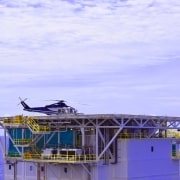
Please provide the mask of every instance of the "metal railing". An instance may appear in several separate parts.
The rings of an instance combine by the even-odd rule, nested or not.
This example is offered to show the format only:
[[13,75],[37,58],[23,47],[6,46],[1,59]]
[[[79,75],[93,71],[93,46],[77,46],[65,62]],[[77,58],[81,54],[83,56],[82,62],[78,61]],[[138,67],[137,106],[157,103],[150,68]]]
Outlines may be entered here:
[[180,159],[180,151],[172,151],[171,157],[173,158],[171,159]]
[[18,152],[8,152],[8,153],[7,157],[18,158],[22,157],[21,156]]
[[148,138],[148,134],[146,133],[120,133],[118,137],[120,139],[141,139]]
[[24,121],[23,116],[19,115],[17,116],[16,116],[13,118],[4,118],[3,120],[3,124],[15,124],[20,125],[24,123]]
[[40,160],[56,162],[67,163],[79,163],[77,162],[82,163],[95,162],[97,161],[96,157],[98,157],[94,154],[78,155],[72,155],[56,154],[50,154],[42,155],[34,153],[26,152],[23,157],[24,159],[29,160]]
[[41,126],[31,117],[29,117],[26,122],[28,126],[32,131],[33,132],[37,132],[37,133],[42,132],[46,133],[44,132],[50,132],[50,127],[46,126]]
[[157,139],[160,138],[158,139],[167,138],[165,139],[169,138],[173,138],[180,139],[180,132],[168,132],[166,133],[165,133],[161,135],[153,136],[149,137],[149,134],[147,133],[120,133],[118,137],[120,139],[141,139],[152,138],[150,139],[155,138]]
[[15,145],[28,145],[31,141],[31,139],[13,139]]
[[31,160],[35,160],[40,159],[41,155],[41,154],[29,152],[26,152],[23,157],[24,159]]

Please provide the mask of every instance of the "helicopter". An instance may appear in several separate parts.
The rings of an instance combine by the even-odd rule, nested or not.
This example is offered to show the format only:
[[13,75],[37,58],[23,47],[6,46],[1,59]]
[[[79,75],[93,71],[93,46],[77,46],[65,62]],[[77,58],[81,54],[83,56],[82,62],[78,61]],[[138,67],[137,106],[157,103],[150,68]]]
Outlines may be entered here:
[[48,115],[52,115],[69,114],[77,114],[77,110],[74,108],[66,104],[64,100],[54,100],[52,101],[57,101],[57,102],[52,104],[46,105],[42,107],[31,107],[24,102],[28,99],[26,97],[23,101],[19,96],[20,102],[20,103],[23,107],[24,108],[23,110],[31,112],[35,112],[42,113]]

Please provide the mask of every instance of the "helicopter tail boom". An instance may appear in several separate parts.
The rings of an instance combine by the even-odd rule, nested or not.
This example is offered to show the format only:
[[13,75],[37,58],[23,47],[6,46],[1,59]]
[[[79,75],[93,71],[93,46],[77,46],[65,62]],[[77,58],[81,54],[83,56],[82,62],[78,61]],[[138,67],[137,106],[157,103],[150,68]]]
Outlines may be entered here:
[[20,102],[21,104],[24,108],[25,109],[29,109],[30,107],[23,101]]

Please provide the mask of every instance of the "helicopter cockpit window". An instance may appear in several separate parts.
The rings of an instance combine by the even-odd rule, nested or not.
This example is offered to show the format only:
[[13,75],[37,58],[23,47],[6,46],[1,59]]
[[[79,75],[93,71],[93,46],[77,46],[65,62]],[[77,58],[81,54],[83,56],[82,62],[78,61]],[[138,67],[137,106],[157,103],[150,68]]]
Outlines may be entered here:
[[70,113],[73,113],[73,108],[71,108],[69,109]]
[[58,113],[62,113],[61,109],[58,109]]

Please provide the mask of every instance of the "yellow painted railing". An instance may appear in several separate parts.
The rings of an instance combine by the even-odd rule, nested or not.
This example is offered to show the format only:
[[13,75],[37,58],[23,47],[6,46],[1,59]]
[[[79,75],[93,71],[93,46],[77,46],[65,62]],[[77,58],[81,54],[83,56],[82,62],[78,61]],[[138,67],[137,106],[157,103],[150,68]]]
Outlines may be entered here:
[[16,116],[13,118],[4,118],[3,121],[4,124],[18,124],[19,125],[24,123],[23,116],[19,115],[17,116]]
[[26,152],[23,157],[25,159],[29,160],[33,160],[40,159],[41,155],[37,153]]
[[180,138],[180,132],[178,131],[179,132],[175,131],[169,131],[171,132],[167,132],[167,137],[172,138]]
[[26,122],[29,127],[30,127],[33,132],[49,132],[50,130],[51,129],[47,126],[41,126],[31,117],[29,117]]
[[120,139],[141,139],[149,137],[148,136],[148,134],[146,133],[120,133],[118,137]]
[[173,152],[175,153],[174,156],[172,151],[172,154],[171,155],[172,159],[180,159],[180,151],[177,152]]
[[47,161],[56,161],[65,163],[68,162],[66,163],[70,162],[72,163],[81,162],[95,162],[96,160],[96,156],[95,154],[79,155],[65,155],[57,154],[59,155],[51,154],[42,155],[34,153],[26,152],[24,155],[24,159],[30,160],[34,160],[39,159]]
[[15,145],[26,145],[30,143],[31,141],[31,139],[15,139],[13,140]]
[[31,130],[36,132],[37,130],[38,132],[39,126],[35,121],[33,118],[29,117],[29,119],[28,117],[26,121],[27,125],[31,128]]
[[[147,133],[120,133],[118,137],[120,139],[143,139],[148,138],[149,134]],[[167,132],[160,136],[160,135],[154,138],[158,139],[157,138],[163,139],[161,138],[175,138],[179,139],[180,137],[180,132]],[[151,138],[153,138],[152,136]]]
[[64,155],[58,154],[60,155],[54,155],[50,154],[48,155],[41,155],[41,159],[50,160],[55,160],[65,162],[85,162],[96,161],[96,156],[95,154],[79,155]]

